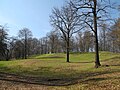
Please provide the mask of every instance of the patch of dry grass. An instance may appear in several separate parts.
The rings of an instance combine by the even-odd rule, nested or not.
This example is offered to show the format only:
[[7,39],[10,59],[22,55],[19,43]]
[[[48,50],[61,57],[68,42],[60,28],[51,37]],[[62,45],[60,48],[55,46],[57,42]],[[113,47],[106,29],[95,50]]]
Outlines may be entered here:
[[[67,63],[62,60],[37,60],[33,59],[16,61],[2,62],[0,62],[0,71],[1,69],[0,78],[0,90],[119,90],[120,86],[120,59],[119,55],[115,56],[116,57],[108,58],[106,59],[101,62],[102,64],[102,66],[100,68],[96,69],[94,67],[94,62],[75,62]],[[15,73],[13,74],[8,74],[10,73]]]

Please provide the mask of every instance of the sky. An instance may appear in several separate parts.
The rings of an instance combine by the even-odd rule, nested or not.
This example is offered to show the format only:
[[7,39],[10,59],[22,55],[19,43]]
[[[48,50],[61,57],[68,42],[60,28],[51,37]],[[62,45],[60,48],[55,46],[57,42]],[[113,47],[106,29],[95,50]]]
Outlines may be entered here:
[[[58,7],[58,8],[64,5],[65,4],[65,0],[0,0],[0,25],[6,25],[9,30],[8,32],[10,35],[11,36],[16,36],[18,35],[18,31],[26,27],[27,28],[29,28],[32,32],[34,37],[40,38],[45,36],[46,34],[47,33],[51,31],[52,29],[52,28],[49,21],[50,20],[49,16],[51,15],[52,9],[54,7]],[[120,0],[113,0],[116,1],[120,4]],[[117,15],[113,13],[113,16],[115,16]]]
[[65,0],[0,0],[0,25],[6,25],[9,30],[8,33],[12,36],[17,36],[19,30],[23,29],[24,27],[29,28],[32,32],[34,37],[41,38],[39,37],[43,37],[47,34],[46,33],[51,31],[52,29],[52,28],[49,21],[50,21],[49,17],[51,13],[53,7],[59,7],[63,6]]

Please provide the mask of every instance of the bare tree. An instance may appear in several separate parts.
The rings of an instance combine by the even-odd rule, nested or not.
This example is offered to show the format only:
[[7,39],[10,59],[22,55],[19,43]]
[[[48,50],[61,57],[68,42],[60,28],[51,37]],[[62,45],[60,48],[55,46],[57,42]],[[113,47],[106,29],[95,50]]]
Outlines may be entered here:
[[109,16],[108,11],[109,13],[109,9],[111,6],[109,0],[108,1],[107,3],[107,0],[73,0],[73,1],[71,0],[70,3],[73,7],[74,8],[75,8],[80,12],[81,12],[80,14],[82,19],[86,25],[88,25],[93,32],[94,33],[95,41],[95,53],[96,51],[95,60],[95,66],[97,69],[100,65],[101,66],[99,59],[99,55],[98,40],[98,31],[99,21],[102,21],[100,22],[104,21],[109,20],[108,18]]
[[6,26],[4,26],[0,25],[0,59],[4,59],[8,60],[7,56],[8,54],[7,41],[8,37],[7,30]]
[[40,43],[39,42],[40,48],[40,54],[45,54],[49,53],[48,42],[48,37],[46,36],[47,37],[43,37],[39,39],[39,41]]
[[108,31],[109,26],[105,23],[102,23],[102,25],[99,35],[99,46],[101,51],[106,51],[107,49],[107,37],[106,39],[107,36],[106,35]]
[[24,58],[27,59],[27,58],[28,50],[27,52],[28,46],[27,48],[28,44],[27,46],[28,37],[29,39],[32,35],[32,32],[27,28],[23,28],[23,29],[19,31],[19,37],[24,40]]
[[19,59],[20,58],[24,59],[24,45],[22,41],[17,39],[14,44],[15,48],[14,46],[13,55],[12,54],[13,58]]
[[81,27],[79,23],[80,21],[79,16],[77,16],[78,14],[77,15],[77,10],[72,8],[71,5],[67,5],[61,8],[62,9],[55,8],[53,9],[52,14],[50,17],[50,21],[53,27],[57,30],[61,31],[62,35],[62,38],[65,40],[66,44],[67,61],[68,63],[69,61],[69,57],[70,43],[70,39],[74,33],[75,33],[82,29],[83,28],[79,28]]
[[[115,24],[111,27],[111,31],[109,32],[109,37],[111,41],[110,42],[112,42],[111,46],[110,46],[112,49],[113,52],[120,52],[120,18],[119,18],[115,21]],[[112,47],[111,46],[112,46]]]
[[50,51],[48,52],[53,53],[58,53],[60,50],[60,37],[59,33],[55,31],[52,31],[47,34],[49,47]]
[[76,36],[77,43],[77,47],[78,47],[80,52],[92,52],[93,50],[93,37],[92,39],[93,35],[90,31],[86,30],[85,32],[78,32]]
[[38,39],[36,38],[29,38],[28,41],[28,55],[35,55],[40,54],[40,44]]

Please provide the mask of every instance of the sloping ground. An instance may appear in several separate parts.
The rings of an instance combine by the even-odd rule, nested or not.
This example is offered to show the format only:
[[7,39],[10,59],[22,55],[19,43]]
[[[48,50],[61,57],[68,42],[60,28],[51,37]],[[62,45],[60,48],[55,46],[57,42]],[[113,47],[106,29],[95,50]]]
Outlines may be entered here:
[[[70,61],[73,62],[85,62],[94,61],[95,55],[95,53],[93,52],[89,53],[71,53],[70,56]],[[61,53],[53,54],[55,53],[51,54],[47,54],[39,55],[31,56],[30,59],[34,59],[49,60],[62,60],[66,61],[66,54],[65,53]],[[99,52],[100,60],[103,60],[113,58],[120,55],[119,53],[106,52],[102,51],[103,52]]]
[[66,63],[60,60],[30,60],[25,60],[4,62],[0,62],[0,71],[1,69],[0,76],[0,90],[119,90],[120,86],[120,56],[118,55],[116,56],[110,56],[113,58],[106,58],[103,60],[102,61],[102,65],[101,67],[97,69],[93,68],[94,64],[94,63],[90,61],[80,62],[76,62]]

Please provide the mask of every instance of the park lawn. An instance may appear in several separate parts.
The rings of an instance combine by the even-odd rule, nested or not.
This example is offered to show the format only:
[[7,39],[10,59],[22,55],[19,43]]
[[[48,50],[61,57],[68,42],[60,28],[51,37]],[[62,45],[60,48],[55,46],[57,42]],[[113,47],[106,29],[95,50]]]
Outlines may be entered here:
[[[71,53],[70,56],[70,62],[94,62],[95,58],[95,53],[93,52],[89,53]],[[49,60],[64,60],[65,62],[66,58],[66,54],[64,53],[56,53],[58,54],[54,53],[56,54],[49,54],[37,55],[29,58],[34,59]],[[99,53],[100,57],[100,60],[104,60],[108,59],[113,58],[120,55],[119,53],[105,52],[103,51]]]
[[[70,63],[66,63],[65,60],[65,54],[62,53],[58,54],[50,54],[34,56],[26,60],[18,60],[4,61],[0,61],[0,72],[9,73],[13,73],[13,74],[25,76],[30,77],[34,77],[40,81],[38,83],[41,85],[32,85],[31,90],[35,88],[32,87],[39,88],[43,88],[40,90],[88,90],[116,90],[120,88],[120,54],[118,54],[107,52],[100,52],[100,58],[102,65],[100,68],[96,69],[94,67],[94,53],[74,53],[70,54]],[[19,87],[22,88],[22,86]]]

